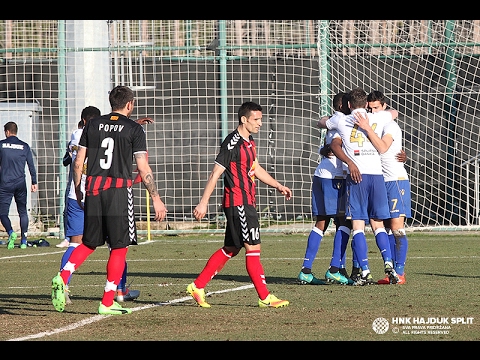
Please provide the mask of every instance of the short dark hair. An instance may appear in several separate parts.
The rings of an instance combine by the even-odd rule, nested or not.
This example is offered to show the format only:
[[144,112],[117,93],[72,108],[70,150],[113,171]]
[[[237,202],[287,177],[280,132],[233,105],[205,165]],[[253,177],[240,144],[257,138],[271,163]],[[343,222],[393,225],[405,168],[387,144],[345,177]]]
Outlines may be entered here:
[[88,120],[92,119],[101,115],[101,113],[99,109],[93,106],[88,106],[84,108],[81,113],[81,122],[82,120],[84,122],[84,126],[86,124]]
[[375,90],[371,92],[370,92],[367,97],[367,102],[370,102],[379,101],[381,105],[384,105],[386,103],[386,99],[384,95],[381,91]]
[[348,95],[349,99],[348,100],[350,104],[350,108],[352,109],[365,108],[367,103],[367,95],[365,91],[361,88],[356,88],[352,90],[351,90]]
[[134,100],[134,93],[129,87],[125,86],[115,86],[110,92],[109,96],[109,100],[111,107],[112,111],[123,109],[127,103]]
[[241,118],[244,116],[248,118],[251,112],[254,111],[262,111],[262,107],[258,104],[254,102],[248,101],[243,103],[240,107],[238,111],[238,120],[240,125],[242,123]]
[[339,111],[345,114],[349,114],[350,113],[350,109],[348,107],[348,94],[343,92],[339,92],[334,96],[333,101],[333,107],[335,111]]
[[18,131],[18,127],[16,123],[14,122],[7,122],[4,126],[4,131],[9,131],[11,134],[16,135]]

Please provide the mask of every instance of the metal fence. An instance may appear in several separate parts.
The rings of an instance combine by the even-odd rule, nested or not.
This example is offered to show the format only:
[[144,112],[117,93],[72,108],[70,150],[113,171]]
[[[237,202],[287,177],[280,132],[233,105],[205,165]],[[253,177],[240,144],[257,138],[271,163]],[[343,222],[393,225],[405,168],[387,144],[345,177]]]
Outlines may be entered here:
[[[311,176],[317,163],[322,134],[315,126],[318,117],[331,112],[331,99],[335,93],[359,86],[367,90],[382,90],[401,115],[398,121],[404,132],[404,146],[409,158],[407,165],[412,186],[413,216],[407,223],[411,229],[475,229],[479,223],[478,176],[478,111],[480,24],[478,20],[27,20],[2,20],[0,24],[0,113],[3,124],[13,116],[22,121],[19,138],[29,133],[38,167],[40,189],[31,199],[32,232],[61,234],[66,174],[61,159],[69,136],[78,121],[81,108],[94,104],[107,113],[108,89],[118,84],[132,86],[137,98],[135,117],[151,116],[156,122],[146,127],[150,161],[160,190],[169,210],[168,222],[150,225],[153,232],[217,231],[224,227],[220,206],[222,190],[220,182],[209,204],[209,222],[196,223],[190,213],[199,199],[221,139],[236,126],[236,110],[243,100],[255,100],[264,106],[264,125],[257,138],[260,162],[276,177],[294,189],[294,198],[288,203],[260,183],[258,189],[260,215],[266,232],[311,228],[310,203]],[[140,187],[135,189],[137,220],[147,221],[146,192]]]

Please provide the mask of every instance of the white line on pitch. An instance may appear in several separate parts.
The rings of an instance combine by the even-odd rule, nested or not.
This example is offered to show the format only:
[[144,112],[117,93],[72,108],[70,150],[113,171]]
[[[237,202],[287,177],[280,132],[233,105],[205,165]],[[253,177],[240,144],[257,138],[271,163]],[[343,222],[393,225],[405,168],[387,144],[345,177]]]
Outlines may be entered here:
[[[86,325],[97,322],[104,319],[115,315],[96,315],[89,318],[84,319],[78,322],[71,324],[67,326],[52,330],[17,338],[6,340],[7,341],[21,341],[45,337],[61,333],[67,331],[74,330]],[[192,300],[191,296],[175,299],[166,302],[162,302],[131,308],[132,312],[137,311],[143,310],[158,306],[170,305],[171,304],[183,302],[188,300]],[[207,297],[213,294],[217,294],[248,289],[253,287],[253,283],[248,285],[241,286],[239,287],[205,293]]]

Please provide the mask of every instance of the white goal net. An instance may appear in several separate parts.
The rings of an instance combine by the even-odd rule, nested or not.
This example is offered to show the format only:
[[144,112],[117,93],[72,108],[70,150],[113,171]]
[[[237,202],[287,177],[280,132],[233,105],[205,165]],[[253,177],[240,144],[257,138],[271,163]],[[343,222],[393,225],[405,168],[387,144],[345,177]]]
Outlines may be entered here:
[[[68,168],[63,167],[61,160],[71,132],[76,128],[82,108],[93,105],[108,113],[108,90],[117,85],[128,85],[137,93],[134,119],[147,116],[155,122],[145,126],[150,161],[159,191],[169,210],[166,222],[148,224],[153,232],[223,231],[224,221],[221,207],[222,185],[220,181],[210,200],[207,218],[200,223],[193,219],[192,210],[198,203],[222,139],[237,126],[236,112],[242,101],[255,101],[263,106],[263,127],[255,137],[260,162],[273,176],[293,190],[293,198],[288,202],[274,190],[258,183],[258,209],[264,231],[309,231],[312,227],[310,191],[313,172],[318,162],[322,134],[316,126],[319,116],[331,113],[331,100],[337,92],[362,87],[365,91],[380,90],[400,113],[398,121],[404,133],[404,144],[412,189],[412,218],[407,221],[410,230],[451,229],[478,229],[480,216],[479,185],[480,123],[478,119],[480,79],[480,20],[0,20],[0,118],[3,126],[7,121],[19,122],[19,138],[28,141],[33,148],[39,179],[39,192],[28,196],[32,233],[55,233],[62,237],[64,198]],[[135,213],[139,222],[150,222],[145,189],[140,184],[135,187]]]

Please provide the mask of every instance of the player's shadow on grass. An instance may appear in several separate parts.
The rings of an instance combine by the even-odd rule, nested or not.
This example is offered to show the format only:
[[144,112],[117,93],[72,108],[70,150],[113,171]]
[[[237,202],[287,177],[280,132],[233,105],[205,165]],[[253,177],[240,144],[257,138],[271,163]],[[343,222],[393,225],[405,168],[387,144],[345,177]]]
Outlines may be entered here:
[[[42,295],[42,294],[21,295],[17,294],[12,295],[10,294],[0,294],[0,315],[5,315],[26,316],[24,315],[33,316],[39,316],[44,317],[45,313],[56,312],[56,311],[51,303],[51,295],[49,294]],[[77,314],[84,314],[88,315],[92,313],[89,312],[79,311],[71,311]],[[80,296],[75,299],[82,300],[92,300],[92,297],[80,297]],[[45,305],[51,305],[51,308],[46,308]],[[68,312],[67,307],[65,312]]]
[[[144,277],[149,277],[160,278],[164,281],[166,279],[188,279],[191,283],[198,275],[198,273],[163,273],[141,272],[128,272],[127,284],[133,279]],[[215,275],[214,279],[228,281],[235,281],[241,283],[251,283],[251,278],[247,275],[239,275],[221,274],[222,273]],[[267,284],[280,284],[287,285],[296,283],[296,277],[287,278],[283,277],[269,276],[266,273],[266,278]],[[78,273],[76,271],[75,276],[94,276],[105,275],[105,273],[98,272]]]
[[434,276],[452,278],[457,278],[476,279],[480,279],[480,275],[462,275],[448,274],[430,273],[417,273],[420,275]]

